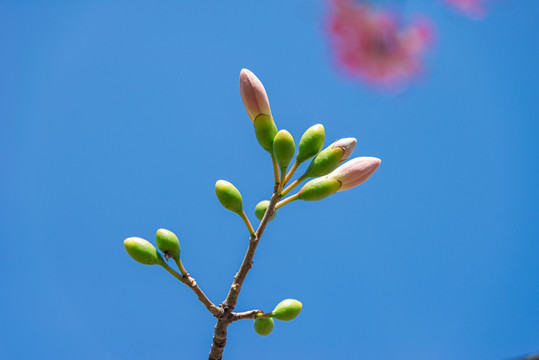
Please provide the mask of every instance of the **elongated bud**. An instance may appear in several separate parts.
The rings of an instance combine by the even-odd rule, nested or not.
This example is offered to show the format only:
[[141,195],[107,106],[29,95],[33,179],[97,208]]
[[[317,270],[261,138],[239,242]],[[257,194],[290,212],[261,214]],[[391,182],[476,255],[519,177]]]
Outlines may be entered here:
[[281,169],[286,169],[290,163],[295,153],[295,145],[294,140],[292,136],[288,131],[284,130],[280,130],[276,135],[273,141],[273,154],[278,164]]
[[161,257],[155,248],[151,243],[144,239],[137,237],[131,237],[124,240],[124,246],[128,254],[136,261],[142,264],[149,265],[154,265],[159,264],[163,261]]
[[268,98],[264,86],[256,76],[252,72],[247,69],[242,69],[240,73],[240,94],[245,108],[250,118],[253,122],[259,115],[263,114],[270,118],[272,117]]
[[[260,220],[262,220],[269,205],[270,201],[268,200],[263,200],[258,203],[255,208],[255,213],[256,217]],[[271,217],[270,221],[274,219],[276,215],[276,211],[272,217]]]
[[353,151],[357,142],[356,138],[345,138],[337,141],[318,153],[311,162],[304,176],[307,177],[316,177],[323,176],[328,174],[339,166],[339,164],[348,159],[348,158]]
[[258,142],[262,147],[264,149],[272,154],[273,150],[273,142],[276,135],[278,131],[273,119],[266,115],[260,115],[253,121],[256,136]]
[[250,71],[246,69],[242,69],[240,73],[240,93],[245,108],[254,126],[257,139],[260,145],[271,154],[272,150],[273,139],[277,133],[277,128],[274,122],[271,112],[268,98],[264,87],[258,78]]
[[380,159],[373,157],[357,157],[347,162],[340,166],[328,175],[327,176],[328,179],[334,179],[339,181],[342,185],[338,191],[346,190],[354,187],[366,181],[378,168],[381,163]]
[[325,139],[325,130],[322,124],[318,124],[309,128],[302,136],[299,143],[298,149],[298,153],[296,159],[297,163],[301,163],[316,155],[322,147]]
[[168,230],[164,229],[159,229],[156,234],[156,244],[158,248],[162,251],[167,259],[170,257],[176,260],[180,259],[179,258],[180,252],[180,246],[179,241],[176,235],[172,232]]
[[215,191],[218,199],[221,204],[227,209],[236,213],[241,214],[243,210],[242,199],[241,194],[235,186],[229,182],[224,180],[218,180],[215,185]]
[[276,319],[283,321],[290,321],[296,318],[300,313],[302,309],[302,303],[296,300],[292,299],[287,299],[280,302],[271,313],[271,316]]
[[257,333],[262,336],[266,336],[270,334],[273,330],[274,326],[274,322],[272,318],[256,318],[254,321],[254,328]]
[[330,179],[326,176],[313,179],[305,184],[298,193],[298,199],[308,201],[316,201],[321,200],[339,191],[341,184],[338,180]]

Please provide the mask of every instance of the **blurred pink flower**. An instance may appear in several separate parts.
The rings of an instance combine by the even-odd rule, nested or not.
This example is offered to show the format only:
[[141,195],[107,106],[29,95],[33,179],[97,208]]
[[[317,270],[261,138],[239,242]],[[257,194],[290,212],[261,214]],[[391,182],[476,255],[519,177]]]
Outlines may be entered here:
[[400,86],[419,73],[421,69],[420,57],[432,40],[432,29],[428,22],[424,20],[413,23],[404,28],[400,26],[398,17],[394,13],[372,8],[364,4],[356,4],[354,0],[330,0],[332,7],[329,22],[330,38],[336,54],[337,63],[345,69],[349,74],[361,78],[374,85],[380,85],[392,87],[396,85]]
[[444,0],[447,4],[451,6],[463,14],[469,17],[477,19],[483,18],[486,14],[486,10],[483,4],[489,0]]

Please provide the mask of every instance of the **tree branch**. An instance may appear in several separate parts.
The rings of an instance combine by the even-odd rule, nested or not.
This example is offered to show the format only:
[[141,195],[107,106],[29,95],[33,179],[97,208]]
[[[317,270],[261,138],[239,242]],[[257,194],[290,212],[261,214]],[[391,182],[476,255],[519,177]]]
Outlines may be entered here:
[[275,206],[282,197],[278,195],[279,184],[277,183],[274,187],[273,193],[269,204],[265,214],[255,234],[250,237],[249,241],[249,245],[240,268],[236,274],[225,301],[220,306],[224,312],[218,316],[218,320],[215,328],[211,350],[209,356],[209,360],[221,360],[224,349],[226,345],[227,331],[228,325],[234,321],[242,319],[253,318],[258,310],[235,314],[233,311],[236,305],[238,296],[247,274],[252,267],[253,259],[258,243],[267,225],[275,212]]
[[258,310],[252,310],[244,312],[236,313],[231,313],[232,317],[231,322],[232,322],[245,319],[254,319],[257,313],[264,313],[262,312],[264,311],[256,309]]
[[199,287],[195,279],[190,276],[190,274],[186,274],[186,276],[182,276],[182,282],[187,285],[190,289],[194,291],[198,298],[214,316],[218,317],[222,316],[223,312],[224,312],[222,307],[218,307],[212,303],[202,290]]
[[198,286],[194,278],[192,278],[187,272],[185,275],[181,275],[173,269],[164,261],[160,265],[172,275],[183,283],[187,285],[190,289],[194,291],[198,298],[214,316],[218,317],[222,316],[223,312],[224,312],[222,307],[218,307],[212,303],[202,290]]

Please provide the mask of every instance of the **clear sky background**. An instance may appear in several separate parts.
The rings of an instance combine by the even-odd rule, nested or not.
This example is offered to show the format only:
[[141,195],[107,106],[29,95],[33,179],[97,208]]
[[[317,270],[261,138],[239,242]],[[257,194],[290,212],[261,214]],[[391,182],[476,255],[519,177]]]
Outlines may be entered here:
[[238,79],[241,68],[250,68],[265,84],[278,128],[289,130],[297,140],[311,124],[325,124],[327,144],[339,138],[353,136],[359,140],[354,156],[380,156],[382,166],[366,184],[316,203],[296,202],[280,210],[265,232],[236,309],[240,311],[258,308],[269,311],[284,298],[296,298],[305,304],[299,319],[288,323],[277,322],[273,333],[265,339],[254,333],[250,319],[230,325],[226,359],[309,359],[500,360],[539,350],[539,101],[539,44],[537,40],[539,1],[493,0],[487,19],[477,22],[461,17],[438,1],[416,0],[392,2],[408,17],[420,12],[431,17],[437,28],[437,42],[426,58],[424,75],[401,94],[382,93],[350,80],[334,66],[325,33],[326,6],[323,1],[253,1],[223,2],[123,1],[0,1],[0,359],[206,359],[215,322],[189,289],[160,268],[137,264],[128,257],[121,242],[128,236],[140,236],[154,242],[155,231],[163,226],[179,234],[185,265],[214,303],[222,302],[247,248],[248,235],[240,218],[221,207],[214,195],[214,181],[225,178],[240,188],[249,217],[256,203],[270,196],[273,180],[269,155],[259,147],[239,96]]

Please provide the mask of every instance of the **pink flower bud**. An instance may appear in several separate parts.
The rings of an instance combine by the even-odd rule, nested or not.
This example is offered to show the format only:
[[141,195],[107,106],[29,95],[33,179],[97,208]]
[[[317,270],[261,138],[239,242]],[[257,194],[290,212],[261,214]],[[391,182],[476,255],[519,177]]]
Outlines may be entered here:
[[343,149],[343,152],[342,157],[340,161],[343,162],[347,160],[352,153],[358,141],[354,138],[343,138],[334,143],[332,147],[334,149],[339,148]]
[[366,181],[377,169],[381,163],[380,159],[372,157],[357,157],[345,163],[330,173],[327,177],[337,180],[342,184],[338,191],[346,190],[354,187]]
[[246,69],[242,69],[240,73],[240,93],[245,108],[251,120],[254,122],[256,117],[262,114],[271,118],[271,112],[268,98],[264,87],[258,78],[250,71]]

